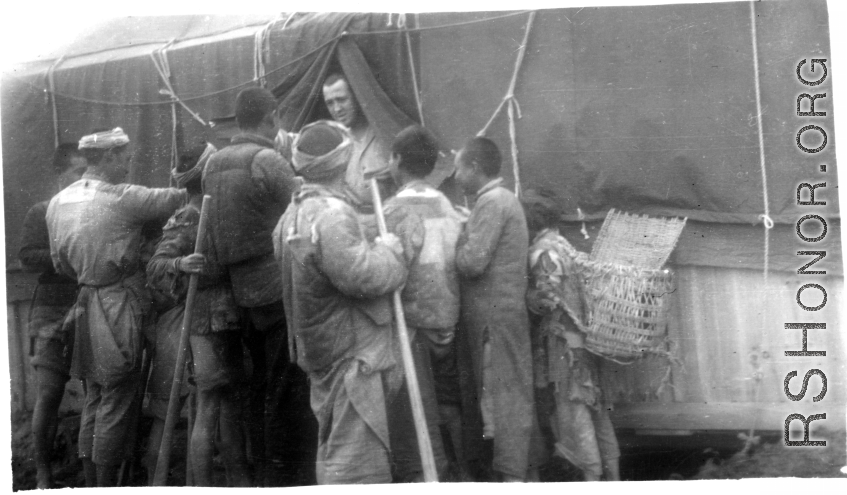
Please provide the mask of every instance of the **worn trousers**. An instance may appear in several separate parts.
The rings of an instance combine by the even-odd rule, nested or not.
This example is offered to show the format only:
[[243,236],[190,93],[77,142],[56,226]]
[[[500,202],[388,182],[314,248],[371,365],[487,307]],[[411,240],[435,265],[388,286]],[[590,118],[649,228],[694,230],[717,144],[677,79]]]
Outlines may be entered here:
[[309,400],[309,386],[305,373],[290,360],[285,316],[282,303],[279,301],[268,305],[246,309],[250,326],[245,340],[253,365],[252,373],[249,385],[250,397],[246,414],[253,461],[260,467],[260,476],[265,480],[256,480],[267,486],[284,486],[314,484],[314,465],[317,446],[317,423],[311,411]]
[[139,400],[140,396],[138,392],[140,375],[135,374],[107,387],[90,380],[85,380],[85,401],[82,412],[78,446],[80,458],[88,458],[98,465],[118,465],[131,454],[132,442],[135,433],[131,431],[139,410]]

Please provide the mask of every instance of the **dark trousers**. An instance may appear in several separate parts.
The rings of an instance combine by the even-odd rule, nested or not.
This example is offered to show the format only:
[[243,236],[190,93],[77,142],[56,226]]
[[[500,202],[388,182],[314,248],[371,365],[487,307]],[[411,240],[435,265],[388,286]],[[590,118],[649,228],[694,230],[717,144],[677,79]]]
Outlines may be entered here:
[[289,357],[286,321],[282,303],[279,301],[262,307],[245,308],[249,325],[245,340],[253,365],[253,371],[250,379],[247,418],[250,443],[250,457],[257,469],[255,483],[260,486],[293,486],[315,484],[315,466],[317,451],[317,422],[311,410],[308,381],[306,375]]
[[[423,470],[407,382],[405,378],[402,385],[397,393],[389,395],[387,399],[387,409],[391,449],[392,473],[395,482],[422,481]],[[440,480],[445,474],[448,466],[442,439],[435,384],[433,376],[433,367],[430,356],[429,343],[421,331],[417,331],[415,338],[411,341],[412,353],[423,407],[437,472]],[[402,366],[402,362],[398,362],[397,366]]]

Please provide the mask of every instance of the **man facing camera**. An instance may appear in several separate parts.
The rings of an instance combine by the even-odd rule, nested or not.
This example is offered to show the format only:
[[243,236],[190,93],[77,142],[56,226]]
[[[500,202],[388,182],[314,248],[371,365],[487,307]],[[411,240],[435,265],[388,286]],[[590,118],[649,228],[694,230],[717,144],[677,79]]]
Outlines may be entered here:
[[370,178],[376,178],[384,188],[393,191],[388,173],[388,166],[390,154],[390,143],[384,141],[378,137],[373,125],[370,124],[363,112],[348,82],[343,75],[337,73],[328,76],[323,85],[324,101],[333,119],[350,130],[352,141],[351,157],[345,176],[346,183],[353,193],[356,200],[360,205],[368,207],[372,205]]

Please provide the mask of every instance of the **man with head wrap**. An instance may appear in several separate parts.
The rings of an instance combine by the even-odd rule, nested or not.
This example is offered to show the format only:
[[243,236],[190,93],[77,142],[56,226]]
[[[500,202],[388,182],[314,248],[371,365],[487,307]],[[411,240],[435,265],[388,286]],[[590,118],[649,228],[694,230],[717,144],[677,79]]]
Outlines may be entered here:
[[203,254],[194,254],[202,203],[201,176],[208,159],[217,151],[210,143],[195,148],[182,156],[180,165],[172,174],[178,187],[186,189],[190,196],[189,203],[175,212],[164,228],[163,236],[147,266],[148,283],[163,302],[156,331],[156,353],[148,385],[150,407],[157,419],[148,451],[149,465],[155,467],[172,381],[190,274],[199,274],[199,283],[194,302],[190,338],[192,382],[197,386],[197,416],[190,437],[191,462],[196,486],[211,486],[215,435],[220,426],[220,448],[231,486],[250,486],[244,451],[241,410],[238,400],[238,388],[245,374],[241,342],[242,323],[225,270],[217,261],[213,246],[206,242]]
[[257,471],[256,482],[259,486],[302,485],[312,481],[313,469],[308,465],[314,454],[314,422],[309,416],[306,376],[289,360],[281,283],[273,254],[272,231],[289,202],[297,184],[289,163],[273,147],[278,131],[274,117],[277,103],[272,93],[264,88],[252,87],[241,91],[236,98],[236,119],[240,132],[232,138],[231,144],[211,157],[203,174],[203,192],[210,195],[208,224],[210,245],[216,250],[219,263],[225,267],[236,303],[244,310],[246,322],[245,343],[249,350],[253,369],[250,386],[251,394],[249,408],[250,457]]
[[116,485],[118,468],[124,457],[138,397],[143,343],[143,329],[149,322],[151,299],[146,285],[139,247],[142,241],[142,226],[146,222],[166,217],[187,199],[186,192],[170,188],[155,189],[121,183],[126,175],[130,158],[129,139],[121,128],[82,137],[79,146],[90,166],[84,175],[53,198],[48,206],[47,217],[53,263],[58,272],[75,278],[80,287],[78,299],[69,316],[75,322],[76,330],[71,375],[84,380],[86,392],[79,439],[79,455],[83,460],[87,483],[108,486]]
[[333,122],[319,121],[305,127],[293,145],[294,170],[307,181],[295,196],[273,234],[276,257],[282,271],[284,301],[286,305],[291,352],[297,364],[310,375],[312,409],[319,422],[317,473],[318,483],[391,483],[386,397],[396,392],[402,380],[394,350],[396,342],[393,330],[390,294],[404,283],[407,274],[402,247],[395,236],[388,234],[372,244],[367,241],[361,224],[347,194],[344,179],[352,145],[348,129]]

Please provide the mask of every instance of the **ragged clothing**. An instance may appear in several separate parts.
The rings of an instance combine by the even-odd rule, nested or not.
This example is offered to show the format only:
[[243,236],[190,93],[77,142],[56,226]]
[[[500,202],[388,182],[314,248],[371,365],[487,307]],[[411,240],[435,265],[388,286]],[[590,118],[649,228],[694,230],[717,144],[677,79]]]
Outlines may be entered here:
[[141,186],[125,184],[114,185],[89,172],[83,175],[81,179],[62,191],[51,200],[47,214],[52,258],[56,271],[75,278],[80,285],[107,286],[144,268],[141,264],[140,248],[142,241],[141,229],[145,222],[158,219],[165,219],[188,199],[185,191],[169,188],[148,188]]
[[[178,268],[180,259],[193,253],[198,233],[200,211],[192,204],[188,204],[174,213],[163,229],[163,235],[146,267],[148,286],[153,290],[154,298],[158,303],[159,318],[156,324],[156,350],[148,380],[148,389],[150,409],[154,416],[163,418],[166,412],[178,349],[179,336],[185,312],[185,298],[187,294],[190,276]],[[207,241],[203,253],[206,258],[205,271],[198,279],[198,288],[195,294],[190,330],[191,336],[207,336],[213,333],[240,331],[241,327],[239,313],[230,288],[226,271],[217,261],[213,246]],[[202,377],[198,375],[196,367],[192,367],[194,382],[209,382],[208,371],[214,376],[229,371],[228,369],[206,370]],[[214,360],[215,356],[201,356],[199,362]],[[235,343],[240,356],[241,344],[236,336]],[[198,340],[193,338],[191,348],[193,354]],[[216,351],[213,346],[207,346],[206,352]]]
[[523,210],[514,194],[501,186],[502,178],[490,182],[478,191],[476,203],[459,241],[456,259],[461,279],[462,307],[462,324],[468,333],[474,370],[488,433],[494,435],[494,470],[523,479],[531,466],[530,443],[536,431],[529,323],[526,307],[528,231]]
[[68,311],[77,298],[77,284],[75,279],[56,273],[51,257],[46,215],[49,201],[43,201],[33,206],[27,213],[22,228],[19,258],[23,266],[29,270],[41,272],[33,297],[29,323],[29,332],[31,337],[43,340],[56,340],[66,343],[68,337],[63,331],[63,322]]
[[585,322],[585,306],[575,260],[581,254],[555,229],[547,229],[537,235],[529,251],[531,286],[527,294],[527,307],[542,318],[533,340],[536,386],[540,389],[551,387],[555,402],[555,411],[549,419],[556,438],[556,453],[581,469],[599,478],[604,460],[617,459],[620,455],[616,438],[608,413],[612,405],[604,398],[601,389],[599,359],[584,348],[584,336],[575,321]]
[[368,244],[356,214],[345,196],[320,185],[306,184],[294,198],[274,231],[275,252],[282,272],[283,290],[292,359],[310,375],[312,407],[319,424],[318,481],[326,483],[389,482],[391,478],[388,462],[389,441],[383,380],[389,389],[398,388],[396,340],[393,334],[391,303],[387,295],[404,283],[407,273],[404,260],[387,246]]
[[279,277],[275,270],[271,234],[298,184],[289,163],[273,149],[273,141],[257,134],[241,133],[232,138],[232,144],[214,154],[209,160],[203,174],[203,192],[211,196],[209,207],[209,237],[218,257],[218,261],[228,269],[236,302],[243,307],[259,307],[279,301],[282,295]]
[[[397,194],[386,202],[384,209],[388,230],[401,236],[404,240],[410,239],[416,250],[414,258],[410,266],[408,279],[401,293],[407,325],[418,328],[440,329],[453,327],[458,323],[460,307],[459,279],[456,267],[456,247],[464,218],[454,208],[443,194],[422,179],[405,184]],[[407,216],[416,217],[420,222],[405,221]],[[441,344],[448,344],[453,338],[445,336],[449,340]],[[417,227],[422,224],[422,229]]]
[[[161,296],[156,299],[163,300],[162,312],[184,303],[188,288],[189,274],[180,271],[178,265],[180,258],[193,254],[199,226],[200,212],[194,205],[189,204],[178,210],[168,221],[163,230],[163,236],[146,268],[148,285]],[[228,274],[218,261],[213,245],[206,241],[203,253],[206,259],[205,272],[198,278],[198,288],[194,302],[194,312],[190,331],[190,335],[204,335],[212,332],[240,330],[239,313],[229,285]]]
[[52,259],[57,271],[76,278],[80,286],[80,292],[70,317],[75,322],[76,328],[72,376],[106,385],[119,381],[140,369],[142,349],[142,329],[149,321],[151,298],[145,284],[140,249],[142,241],[142,228],[145,222],[166,217],[186,201],[186,192],[175,189],[157,189],[125,184],[114,185],[102,180],[98,175],[88,172],[79,180],[55,196],[49,204],[47,214]]

